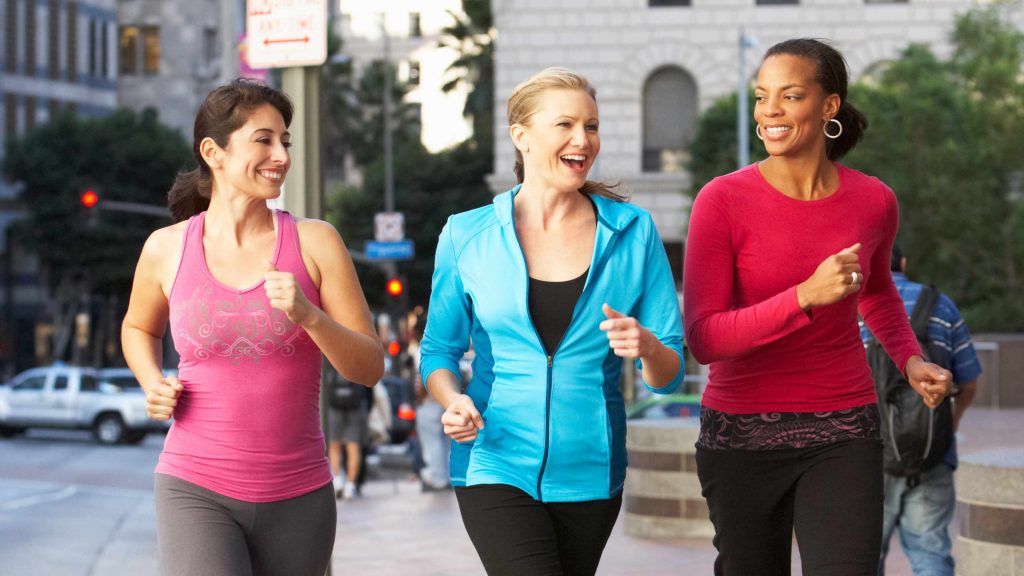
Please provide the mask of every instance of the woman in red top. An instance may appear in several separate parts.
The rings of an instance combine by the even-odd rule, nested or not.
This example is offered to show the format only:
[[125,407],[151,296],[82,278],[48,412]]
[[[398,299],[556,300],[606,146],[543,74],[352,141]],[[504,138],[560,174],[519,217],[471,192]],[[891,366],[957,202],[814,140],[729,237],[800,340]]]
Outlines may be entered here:
[[950,373],[924,361],[889,272],[889,253],[897,231],[898,209],[894,193],[878,180],[835,163],[861,139],[868,121],[846,101],[848,74],[844,60],[835,49],[814,39],[787,40],[768,49],[757,78],[754,117],[770,158],[709,182],[695,199],[689,228],[684,279],[685,327],[688,347],[700,362],[710,364],[709,383],[702,400],[701,432],[697,445],[698,473],[716,532],[716,575],[790,574],[791,540],[795,528],[804,574],[873,575],[877,571],[881,539],[883,495],[879,419],[873,382],[858,333],[857,316],[861,315],[930,407],[937,405],[950,389]]

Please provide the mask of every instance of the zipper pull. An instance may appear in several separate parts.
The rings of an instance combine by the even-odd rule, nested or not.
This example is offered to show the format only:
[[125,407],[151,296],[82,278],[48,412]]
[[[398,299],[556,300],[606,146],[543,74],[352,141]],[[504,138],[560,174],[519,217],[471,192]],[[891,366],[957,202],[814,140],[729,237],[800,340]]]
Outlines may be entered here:
[[547,366],[548,368],[552,368],[553,364],[553,357],[554,356],[550,355],[547,358]]

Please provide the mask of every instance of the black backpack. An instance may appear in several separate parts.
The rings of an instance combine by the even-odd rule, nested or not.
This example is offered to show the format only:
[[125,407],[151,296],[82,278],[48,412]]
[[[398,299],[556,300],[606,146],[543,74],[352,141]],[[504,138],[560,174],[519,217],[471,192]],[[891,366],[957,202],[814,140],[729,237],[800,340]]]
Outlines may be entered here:
[[362,387],[347,380],[331,368],[326,368],[329,372],[327,377],[328,389],[328,403],[332,408],[340,410],[349,410],[361,407],[365,396]]
[[[937,408],[929,409],[876,339],[872,336],[867,345],[867,357],[875,382],[882,422],[881,431],[884,444],[884,471],[892,475],[907,478],[910,484],[915,486],[921,473],[943,461],[953,441],[953,422],[950,398],[946,397]],[[941,357],[928,335],[928,323],[939,299],[939,292],[934,286],[924,285],[913,310],[910,322],[926,360],[937,363]]]

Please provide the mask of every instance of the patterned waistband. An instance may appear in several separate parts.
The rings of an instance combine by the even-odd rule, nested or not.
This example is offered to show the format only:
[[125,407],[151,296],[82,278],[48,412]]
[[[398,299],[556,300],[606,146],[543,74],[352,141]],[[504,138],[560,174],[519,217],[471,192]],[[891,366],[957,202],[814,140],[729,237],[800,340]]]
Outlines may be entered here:
[[837,411],[808,413],[800,412],[774,412],[754,414],[729,414],[702,406],[700,417],[700,431],[696,447],[705,449],[774,450],[819,446],[852,439],[880,439],[880,416],[876,403],[861,406]]

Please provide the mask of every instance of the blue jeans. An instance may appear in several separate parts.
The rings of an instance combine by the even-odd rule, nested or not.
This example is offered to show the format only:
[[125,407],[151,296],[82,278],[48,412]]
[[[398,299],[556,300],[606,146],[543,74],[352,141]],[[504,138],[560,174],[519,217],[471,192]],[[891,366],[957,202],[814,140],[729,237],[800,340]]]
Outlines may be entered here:
[[419,407],[417,412],[416,427],[421,447],[424,464],[423,468],[420,472],[421,480],[432,488],[441,488],[449,485],[449,456],[451,439],[444,434],[441,422],[441,417],[444,412],[443,407],[431,398],[427,398]]
[[878,575],[884,576],[884,563],[893,531],[898,529],[901,545],[910,562],[913,573],[917,576],[954,576],[954,561],[951,554],[951,541],[947,529],[953,518],[955,509],[955,494],[952,467],[944,463],[939,464],[922,474],[918,485],[908,489],[906,479],[886,474],[882,552]]

